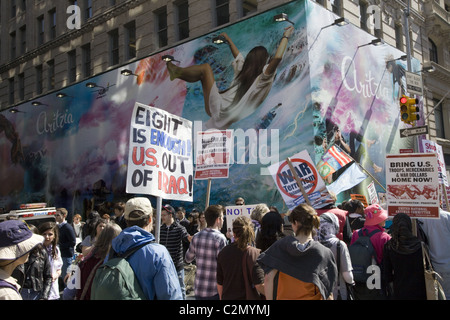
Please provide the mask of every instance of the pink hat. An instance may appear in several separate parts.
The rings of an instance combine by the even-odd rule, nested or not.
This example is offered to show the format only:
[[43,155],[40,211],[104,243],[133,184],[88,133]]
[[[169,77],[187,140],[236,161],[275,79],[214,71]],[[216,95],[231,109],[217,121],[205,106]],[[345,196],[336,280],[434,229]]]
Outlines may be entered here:
[[365,221],[364,225],[367,226],[372,226],[377,225],[384,221],[388,218],[388,214],[386,210],[385,210],[378,204],[373,204],[365,208],[364,212],[365,216]]

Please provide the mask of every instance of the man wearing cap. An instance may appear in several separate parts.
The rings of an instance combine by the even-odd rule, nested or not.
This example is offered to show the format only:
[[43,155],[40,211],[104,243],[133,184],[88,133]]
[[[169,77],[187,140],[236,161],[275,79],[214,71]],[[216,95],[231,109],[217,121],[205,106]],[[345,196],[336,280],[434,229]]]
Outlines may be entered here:
[[142,197],[136,197],[126,201],[124,216],[128,226],[112,241],[112,249],[119,254],[123,254],[130,249],[145,243],[148,243],[138,250],[127,259],[136,276],[143,291],[149,300],[182,300],[182,295],[180,285],[175,267],[171,257],[167,249],[162,245],[155,242],[155,236],[151,233],[152,227],[152,217],[153,209],[148,198]]
[[17,220],[8,220],[0,223],[0,300],[23,300],[19,292],[20,287],[16,280],[11,276],[15,268],[27,261],[31,250],[45,239],[41,236],[33,233],[24,222]]
[[184,266],[183,243],[190,243],[191,237],[188,233],[185,227],[175,220],[175,210],[171,205],[165,204],[161,211],[161,221],[162,223],[160,229],[160,244],[164,245],[168,250],[171,256],[177,271],[179,281],[184,301],[186,292],[184,281]]

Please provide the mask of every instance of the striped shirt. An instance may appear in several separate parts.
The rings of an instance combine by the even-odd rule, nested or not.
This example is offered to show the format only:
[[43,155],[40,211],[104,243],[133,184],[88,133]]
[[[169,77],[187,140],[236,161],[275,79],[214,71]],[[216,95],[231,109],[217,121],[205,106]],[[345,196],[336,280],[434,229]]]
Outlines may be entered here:
[[197,268],[194,286],[195,290],[195,295],[201,297],[211,297],[218,294],[217,287],[217,280],[216,276],[217,268],[217,257],[219,253],[226,245],[227,241],[224,235],[219,230],[208,228],[206,228],[195,234],[192,239],[188,250],[185,257],[187,262],[190,263],[195,259]]
[[175,267],[177,271],[181,270],[184,266],[183,247],[182,243],[184,241],[188,242],[188,237],[189,235],[185,227],[181,225],[176,221],[169,226],[162,224],[160,228],[160,243],[166,247],[170,254],[174,263]]

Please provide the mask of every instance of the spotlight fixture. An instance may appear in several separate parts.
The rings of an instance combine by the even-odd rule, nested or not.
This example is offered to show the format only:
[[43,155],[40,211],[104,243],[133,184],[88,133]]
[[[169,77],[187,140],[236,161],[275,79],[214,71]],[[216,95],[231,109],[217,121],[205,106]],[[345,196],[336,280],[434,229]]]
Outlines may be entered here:
[[175,60],[173,56],[169,55],[163,55],[162,58],[162,60],[168,62],[173,61],[180,62],[176,60]]
[[93,88],[97,87],[97,84],[93,82],[87,82],[85,86],[89,88]]
[[332,26],[333,25],[335,25],[342,26],[347,25],[349,23],[348,20],[342,17],[337,19],[333,22]]
[[62,92],[59,92],[55,95],[59,98],[62,98],[67,97],[67,94],[66,94]]
[[274,21],[279,22],[286,21],[292,24],[293,26],[294,24],[294,23],[288,19],[288,15],[284,13],[282,13],[277,15],[276,15],[273,17]]
[[121,70],[121,74],[125,76],[129,76],[131,75],[138,76],[132,72],[132,71],[128,69],[123,69],[125,70]]
[[45,105],[39,101],[33,101],[31,104],[34,106]]
[[218,44],[228,43],[228,42],[225,38],[224,36],[220,35],[218,36],[213,38],[212,41],[213,43]]
[[379,45],[383,45],[384,43],[384,41],[382,39],[378,38],[375,39],[370,42],[370,45],[379,46]]

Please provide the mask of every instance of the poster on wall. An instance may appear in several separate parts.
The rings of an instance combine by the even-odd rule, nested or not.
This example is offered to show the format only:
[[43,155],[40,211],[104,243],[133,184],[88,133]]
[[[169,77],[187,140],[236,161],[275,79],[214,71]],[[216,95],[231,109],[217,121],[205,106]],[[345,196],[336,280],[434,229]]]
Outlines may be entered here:
[[428,153],[418,153],[414,154],[408,154],[388,155],[386,158],[386,168],[388,168],[386,175],[386,190],[387,188],[386,199],[389,216],[394,216],[398,213],[405,213],[414,218],[439,218],[439,193],[440,187],[438,177],[438,168],[436,155]]
[[[137,151],[155,146],[145,145],[137,132],[134,144],[130,122],[136,103],[155,106],[169,114],[192,122],[192,135],[209,130],[233,130],[235,135],[227,178],[216,179],[211,189],[210,203],[228,204],[239,196],[245,197],[247,203],[265,203],[276,206],[282,212],[287,210],[287,206],[272,177],[265,169],[302,150],[309,152],[312,165],[316,165],[332,145],[338,146],[372,174],[381,184],[385,184],[385,156],[413,146],[413,138],[399,138],[398,131],[404,124],[398,118],[398,95],[406,91],[404,77],[393,77],[405,68],[402,60],[392,61],[405,54],[386,44],[376,47],[368,44],[374,36],[353,25],[331,25],[339,17],[312,1],[296,0],[245,18],[198,37],[62,88],[57,96],[54,92],[36,98],[37,106],[29,101],[16,106],[20,113],[5,112],[0,115],[0,153],[0,204],[7,210],[17,208],[23,203],[41,202],[68,208],[70,212],[87,213],[95,204],[107,213],[114,202],[126,201],[130,192],[144,189],[145,171],[151,167],[135,165],[130,158],[135,147]],[[170,172],[177,182],[175,190],[174,178],[165,185],[162,171],[160,189],[170,188],[174,201],[193,201],[189,205],[202,208],[207,192],[207,180],[193,179],[191,189],[196,191],[191,197],[185,193],[184,179],[190,192],[189,175],[182,174],[180,158],[172,156],[177,162],[176,172]],[[205,67],[214,77],[214,81],[191,80],[186,74],[200,66]],[[338,196],[348,199],[350,194],[365,194],[369,178]],[[256,72],[246,79],[238,76],[247,64]],[[285,12],[290,21],[277,22],[273,17]],[[412,58],[412,72],[420,71],[420,63]],[[134,173],[136,187],[128,179]],[[267,59],[278,53],[280,59]],[[158,173],[151,182],[158,183]],[[219,36],[227,41],[215,42]],[[169,63],[162,58],[173,57]],[[231,42],[238,50],[231,50]],[[177,135],[183,142],[187,138]],[[139,151],[135,160],[139,162]]]
[[192,201],[193,195],[192,130],[192,125],[191,121],[176,116],[158,108],[136,103],[132,114],[130,126],[130,142],[126,192],[133,194],[146,194],[167,199],[175,199],[181,201]]

